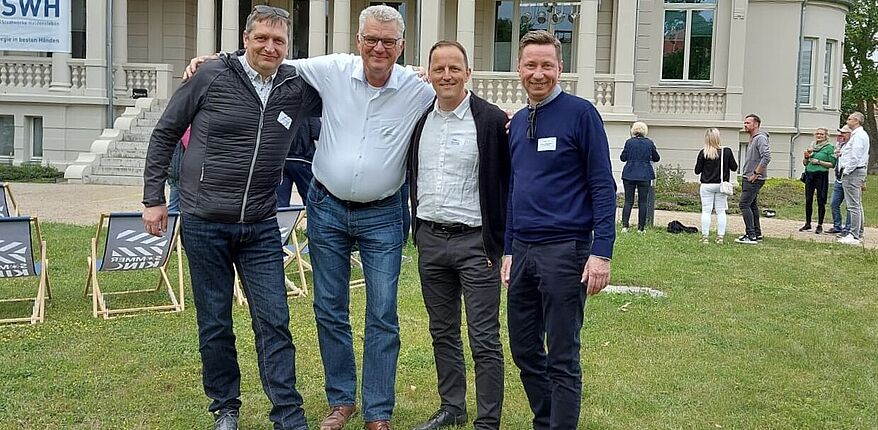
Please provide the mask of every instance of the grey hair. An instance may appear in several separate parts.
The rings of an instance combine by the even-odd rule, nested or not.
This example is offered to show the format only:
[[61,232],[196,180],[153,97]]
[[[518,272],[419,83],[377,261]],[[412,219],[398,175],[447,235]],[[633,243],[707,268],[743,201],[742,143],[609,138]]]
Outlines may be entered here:
[[632,126],[630,131],[631,135],[641,137],[646,137],[648,133],[648,126],[644,122],[636,121]]
[[863,126],[865,122],[865,117],[863,113],[856,111],[850,114],[850,116],[854,117],[858,122],[859,126]]
[[[282,24],[288,29],[290,28],[289,12],[280,8],[259,5],[260,9],[255,7],[247,18],[244,31],[248,33],[252,32],[256,22],[264,22],[271,26]],[[260,11],[261,8],[267,8],[271,10],[268,12]]]
[[375,5],[363,9],[359,16],[359,28],[358,32],[362,35],[367,18],[371,18],[375,20],[379,23],[384,23],[393,22],[397,25],[399,38],[403,37],[405,29],[405,24],[401,15],[397,10],[389,6],[383,5]]

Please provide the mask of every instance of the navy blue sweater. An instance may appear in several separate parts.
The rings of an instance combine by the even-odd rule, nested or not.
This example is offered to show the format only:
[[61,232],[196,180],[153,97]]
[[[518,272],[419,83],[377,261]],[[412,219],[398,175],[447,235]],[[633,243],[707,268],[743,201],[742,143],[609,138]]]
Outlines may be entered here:
[[[529,243],[547,243],[571,240],[593,241],[591,254],[611,259],[615,237],[616,187],[610,162],[608,141],[600,115],[590,102],[563,92],[555,99],[536,109],[534,139],[527,138],[530,107],[516,113],[511,122],[510,129],[511,173],[505,245],[505,253],[510,254],[513,240]],[[539,139],[545,139],[542,148],[538,151]],[[550,150],[551,138],[555,139],[554,150]]]

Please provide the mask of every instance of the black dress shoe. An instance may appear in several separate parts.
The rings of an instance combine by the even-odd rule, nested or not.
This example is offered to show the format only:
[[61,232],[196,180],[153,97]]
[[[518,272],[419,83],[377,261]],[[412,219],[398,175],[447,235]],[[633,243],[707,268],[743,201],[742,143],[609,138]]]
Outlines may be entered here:
[[815,234],[821,234],[823,233],[823,229],[822,225],[818,225],[815,230]]
[[810,224],[806,224],[798,230],[801,232],[806,231],[810,231],[812,227],[811,226]]
[[449,412],[443,409],[439,409],[428,421],[414,428],[413,430],[435,430],[452,426],[459,426],[467,423],[467,418],[466,414],[458,415],[456,416]]

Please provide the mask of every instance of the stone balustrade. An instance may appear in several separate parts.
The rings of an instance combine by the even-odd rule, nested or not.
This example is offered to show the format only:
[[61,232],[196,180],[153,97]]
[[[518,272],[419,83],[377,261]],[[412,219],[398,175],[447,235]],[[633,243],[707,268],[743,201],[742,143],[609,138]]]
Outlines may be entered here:
[[720,118],[724,115],[726,95],[724,89],[716,88],[675,88],[662,87],[649,89],[651,112],[656,114],[671,115],[696,115],[711,118],[716,117]]
[[615,105],[615,79],[613,75],[609,74],[595,74],[594,82],[595,88],[594,103],[599,109],[603,107],[611,107]]
[[0,57],[0,89],[15,89],[35,90],[45,89],[47,92],[52,80],[52,67],[51,58],[35,57]]
[[[473,92],[479,96],[503,108],[509,108],[516,109],[521,107],[526,104],[526,95],[522,87],[517,73],[513,72],[501,72],[473,71],[471,80]],[[578,77],[574,74],[562,74],[560,84],[563,90],[575,94]]]

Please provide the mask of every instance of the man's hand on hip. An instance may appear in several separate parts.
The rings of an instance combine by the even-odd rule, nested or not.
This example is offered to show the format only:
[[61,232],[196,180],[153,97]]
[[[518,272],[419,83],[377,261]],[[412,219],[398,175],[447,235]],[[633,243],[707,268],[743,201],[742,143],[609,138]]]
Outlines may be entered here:
[[168,223],[168,212],[166,204],[145,208],[142,216],[145,232],[154,236],[161,236],[166,232]]
[[610,274],[610,262],[601,258],[594,256],[590,256],[585,264],[582,276],[581,282],[586,286],[588,295],[593,295],[598,293],[608,285]]

